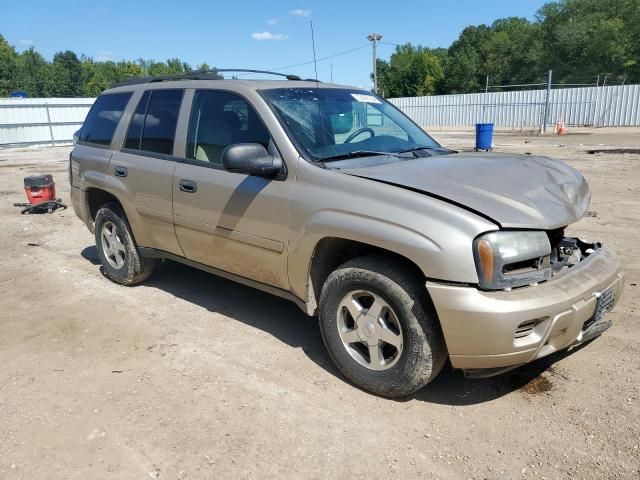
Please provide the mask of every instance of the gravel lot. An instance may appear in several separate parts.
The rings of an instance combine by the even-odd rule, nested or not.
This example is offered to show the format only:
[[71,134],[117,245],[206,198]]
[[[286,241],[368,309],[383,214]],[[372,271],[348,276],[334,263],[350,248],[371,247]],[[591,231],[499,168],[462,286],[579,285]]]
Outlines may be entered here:
[[[601,338],[576,351],[557,355],[489,380],[469,380],[448,367],[433,384],[402,402],[379,398],[346,384],[325,353],[317,323],[286,301],[174,263],[163,263],[149,283],[131,288],[117,286],[102,277],[92,236],[70,210],[37,216],[22,216],[12,203],[26,201],[21,178],[34,173],[53,173],[62,200],[70,201],[67,180],[68,147],[0,150],[0,457],[0,479],[147,478],[413,478],[438,479],[591,478],[638,478],[640,474],[640,331],[637,318],[640,307],[640,154],[586,154],[590,148],[640,147],[640,129],[572,130],[565,136],[497,132],[496,151],[541,153],[565,159],[584,173],[594,191],[589,215],[570,229],[586,238],[600,240],[623,256],[626,274],[625,293],[611,316],[614,325]],[[474,144],[470,130],[432,132],[445,145],[465,150]]]

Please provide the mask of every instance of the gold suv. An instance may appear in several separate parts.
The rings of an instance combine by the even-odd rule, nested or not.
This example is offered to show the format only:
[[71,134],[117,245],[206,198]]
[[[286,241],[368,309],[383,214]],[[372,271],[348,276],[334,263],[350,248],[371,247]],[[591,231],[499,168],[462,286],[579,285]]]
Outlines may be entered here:
[[105,274],[119,284],[132,285],[148,279],[156,259],[171,259],[292,300],[310,315],[318,315],[327,350],[340,371],[356,385],[384,396],[403,396],[422,388],[438,374],[448,358],[454,367],[476,376],[498,373],[598,336],[611,324],[604,316],[618,301],[623,285],[619,260],[600,244],[565,237],[564,228],[584,216],[591,197],[583,175],[562,162],[543,157],[482,153],[458,153],[443,147],[390,103],[368,91],[289,76],[281,80],[223,79],[220,71],[137,79],[105,91],[94,103],[79,134],[70,159],[70,180],[74,210],[94,234]]

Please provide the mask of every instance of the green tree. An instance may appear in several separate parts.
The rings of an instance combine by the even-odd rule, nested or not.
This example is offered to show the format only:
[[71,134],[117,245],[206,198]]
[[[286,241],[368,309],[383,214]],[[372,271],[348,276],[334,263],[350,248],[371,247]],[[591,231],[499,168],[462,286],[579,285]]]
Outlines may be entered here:
[[404,45],[397,46],[388,63],[382,60],[378,61],[378,71],[379,91],[387,97],[427,95],[435,94],[443,77],[443,71],[440,55],[425,47],[415,47],[409,43]]
[[47,70],[47,63],[43,56],[32,47],[18,55],[17,60],[17,80],[16,84],[17,88],[24,90],[32,97],[39,97],[45,95],[45,89]]
[[129,61],[120,61],[117,65],[117,77],[118,81],[122,81],[128,79],[132,77],[137,77],[144,76],[145,73],[143,68],[137,63]]
[[457,40],[449,47],[444,70],[443,93],[458,93],[477,92],[484,88],[487,73],[486,62],[487,53],[486,46],[492,34],[490,27],[486,25],[471,26],[464,29]]
[[481,72],[490,76],[491,84],[514,84],[529,83],[542,80],[544,68],[543,56],[544,56],[540,25],[530,22],[523,18],[511,17],[495,21],[491,27],[491,33],[483,49],[486,56],[486,62]]
[[562,81],[575,82],[592,81],[598,74],[622,78],[640,79],[640,3],[636,0],[564,0],[547,4],[539,10],[537,17],[544,32],[546,59],[556,78]]
[[45,83],[46,94],[50,96],[70,97],[83,95],[83,86],[85,75],[80,61],[74,52],[68,51],[55,53],[53,61],[48,68],[49,71]]
[[0,96],[8,96],[9,93],[15,89],[18,82],[17,54],[14,47],[8,44],[8,43],[1,34],[0,37]]

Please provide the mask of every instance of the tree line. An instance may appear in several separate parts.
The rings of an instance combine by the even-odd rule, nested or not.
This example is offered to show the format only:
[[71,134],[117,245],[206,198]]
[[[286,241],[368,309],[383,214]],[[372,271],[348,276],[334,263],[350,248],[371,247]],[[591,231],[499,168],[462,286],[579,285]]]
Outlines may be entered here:
[[[468,26],[448,48],[430,48],[408,44],[398,45],[388,61],[379,59],[377,64],[380,93],[387,97],[413,96],[484,91],[488,77],[491,85],[544,83],[547,70],[553,69],[553,83],[574,84],[595,83],[599,75],[601,83],[606,76],[609,83],[640,83],[640,0],[560,0],[545,4],[537,13],[533,21],[514,17],[498,19],[491,25]],[[0,96],[6,96],[12,91],[23,90],[33,97],[47,97],[96,96],[112,84],[135,76],[180,74],[192,70],[191,65],[176,58],[163,62],[141,59],[134,61],[98,61],[83,55],[79,57],[72,51],[57,52],[50,62],[33,48],[18,53],[0,34]],[[206,63],[196,69],[210,69]]]
[[[57,52],[51,62],[48,61],[32,47],[19,54],[0,34],[0,97],[7,96],[13,91],[24,91],[31,97],[94,97],[113,84],[134,77],[153,75],[174,75],[192,71],[191,65],[176,58],[164,62],[151,60],[139,59],[135,61],[96,61],[92,58],[83,55],[79,57],[72,51]],[[209,66],[204,63],[195,68],[209,70]]]
[[490,85],[515,85],[544,83],[548,69],[553,71],[553,84],[595,84],[599,75],[600,85],[607,77],[607,83],[640,83],[640,0],[561,0],[545,4],[536,14],[534,21],[514,17],[498,19],[491,25],[468,26],[449,47],[433,49],[409,44],[399,45],[388,61],[378,60],[379,91],[386,97],[399,97],[438,94],[480,92],[485,90],[488,76]]

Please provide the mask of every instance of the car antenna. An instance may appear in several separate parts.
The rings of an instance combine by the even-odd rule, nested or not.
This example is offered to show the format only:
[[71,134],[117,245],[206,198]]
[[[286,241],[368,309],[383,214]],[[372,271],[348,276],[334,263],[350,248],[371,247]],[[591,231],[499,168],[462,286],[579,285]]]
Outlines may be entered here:
[[321,116],[320,108],[319,87],[317,68],[316,52],[315,43],[315,38],[313,26],[313,22],[314,21],[310,20],[310,29],[312,44],[313,55],[314,65],[315,77],[317,96],[318,94],[317,103],[317,110],[318,120],[320,120]]
[[316,55],[315,40],[313,25],[313,23],[311,19],[310,21],[310,25],[312,44],[313,54],[314,66],[316,83],[318,78],[317,65]]

